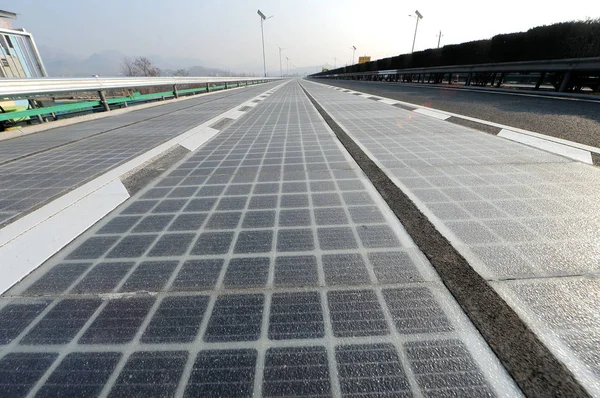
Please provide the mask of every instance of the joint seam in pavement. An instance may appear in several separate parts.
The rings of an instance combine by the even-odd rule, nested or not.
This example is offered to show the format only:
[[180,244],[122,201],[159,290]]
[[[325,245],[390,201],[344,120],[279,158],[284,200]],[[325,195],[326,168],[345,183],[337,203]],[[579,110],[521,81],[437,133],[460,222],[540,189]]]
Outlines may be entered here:
[[358,164],[381,195],[417,245],[437,271],[443,282],[500,360],[508,372],[527,396],[589,397],[589,395],[563,363],[558,360],[508,304],[495,291],[469,264],[410,199],[376,164],[303,87],[304,92],[348,151]]

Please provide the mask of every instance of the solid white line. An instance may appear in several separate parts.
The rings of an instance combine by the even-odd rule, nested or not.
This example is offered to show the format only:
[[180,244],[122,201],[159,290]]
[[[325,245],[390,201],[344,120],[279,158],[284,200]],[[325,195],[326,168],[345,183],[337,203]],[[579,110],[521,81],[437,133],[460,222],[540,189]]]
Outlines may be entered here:
[[2,261],[0,268],[0,293],[5,291],[32,271],[66,245],[123,202],[128,199],[129,195],[124,185],[118,180],[114,180],[99,189],[80,199],[71,206],[45,220],[34,228],[12,240],[0,248],[0,257]]
[[591,153],[588,151],[561,144],[529,135],[506,129],[502,129],[498,135],[498,136],[530,146],[567,157],[588,164],[593,164]]
[[444,113],[433,110],[430,108],[424,108],[420,107],[412,111],[414,112],[429,116],[441,120],[445,120],[451,117],[451,116]]

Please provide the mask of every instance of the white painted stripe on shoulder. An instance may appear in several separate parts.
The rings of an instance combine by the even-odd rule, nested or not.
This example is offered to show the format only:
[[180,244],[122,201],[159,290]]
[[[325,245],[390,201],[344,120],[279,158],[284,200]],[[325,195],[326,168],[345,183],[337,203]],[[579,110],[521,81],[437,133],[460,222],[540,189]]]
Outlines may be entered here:
[[4,292],[31,272],[82,233],[105,216],[120,204],[129,198],[129,194],[120,180],[114,180],[99,189],[82,198],[61,212],[53,215],[34,228],[27,231],[0,248],[0,257],[2,261],[0,268],[0,292]]
[[397,103],[398,103],[398,101],[390,99],[384,98],[380,99],[378,101],[389,105],[393,105]]
[[585,150],[539,138],[529,135],[506,129],[502,129],[498,135],[498,136],[530,146],[557,154],[582,162],[589,164],[593,164],[591,153]]
[[205,127],[197,129],[196,132],[190,137],[182,141],[180,145],[189,150],[193,152],[219,132],[220,130],[215,129],[208,127]]
[[427,116],[433,117],[440,120],[445,120],[451,117],[451,116],[444,113],[432,110],[429,108],[418,108],[413,111]]

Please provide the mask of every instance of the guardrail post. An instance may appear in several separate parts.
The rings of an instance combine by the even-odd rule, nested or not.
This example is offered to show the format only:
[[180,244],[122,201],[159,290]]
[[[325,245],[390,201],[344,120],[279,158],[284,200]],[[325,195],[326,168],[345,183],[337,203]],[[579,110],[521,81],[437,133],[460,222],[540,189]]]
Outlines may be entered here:
[[467,80],[466,78],[465,86],[469,86],[471,85],[472,73],[468,73]]
[[208,83],[206,83],[206,92],[210,92],[210,84]]
[[179,98],[179,95],[177,89],[177,87],[174,83],[173,88],[173,94],[175,98]]
[[103,90],[98,91],[98,92],[100,99],[100,101],[105,111],[110,111],[110,107],[106,100],[105,94]]
[[496,88],[499,88],[501,85],[506,75],[505,73],[501,73],[500,77],[497,83],[496,84]]
[[568,91],[569,86],[572,74],[572,72],[571,71],[567,71],[564,76],[561,83],[558,91],[560,92],[564,92]]
[[536,90],[539,89],[539,88],[543,82],[544,78],[545,80],[546,72],[541,72],[541,73],[536,83],[535,88]]
[[[38,108],[35,102],[35,100],[31,99],[29,99],[28,102],[32,109],[36,109]],[[44,120],[41,115],[37,114],[36,117],[39,123],[44,123]]]
[[224,84],[226,91],[229,87],[228,86],[228,82],[225,82],[225,86]]

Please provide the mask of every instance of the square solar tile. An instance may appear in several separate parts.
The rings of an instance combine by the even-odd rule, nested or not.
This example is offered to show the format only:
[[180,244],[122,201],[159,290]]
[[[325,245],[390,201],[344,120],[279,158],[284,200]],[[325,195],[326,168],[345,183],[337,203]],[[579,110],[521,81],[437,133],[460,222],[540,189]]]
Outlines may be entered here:
[[244,288],[263,287],[266,285],[268,277],[270,261],[268,257],[250,257],[248,258],[235,258],[230,260],[223,283],[226,288]]
[[234,234],[233,232],[214,232],[210,233],[202,233],[194,245],[194,246],[190,254],[197,255],[223,254],[228,252],[232,242]]
[[224,190],[226,186],[224,185],[218,185],[214,186],[205,186],[200,189],[196,194],[197,197],[204,197],[219,196]]
[[148,255],[150,257],[156,257],[175,256],[184,254],[195,237],[195,234],[189,233],[186,234],[182,233],[177,234],[166,234],[161,236],[151,249]]
[[193,213],[189,214],[183,214],[177,217],[174,221],[169,228],[169,231],[195,231],[199,230],[207,217],[207,213]]
[[103,254],[107,252],[118,239],[118,237],[109,236],[105,237],[93,237],[88,239],[83,243],[79,245],[76,249],[67,256],[67,259],[93,259],[100,258]]
[[319,193],[317,194],[312,194],[312,198],[313,206],[318,207],[342,206],[342,203],[340,197],[337,193]]
[[388,327],[380,304],[375,293],[370,290],[352,290],[350,291],[331,291],[327,293],[330,316],[334,334],[336,337],[365,336],[376,336],[389,334]]
[[261,329],[264,298],[263,294],[247,294],[245,295],[223,295],[218,297],[215,303],[204,337],[204,341],[209,342],[244,341],[254,341],[259,338]]
[[393,344],[365,344],[363,345],[341,345],[336,347],[335,352],[340,381],[340,386],[343,396],[380,397],[384,396],[405,397],[413,396],[397,352]]
[[406,334],[423,333],[445,332],[454,330],[452,325],[430,291],[424,287],[408,288],[387,289],[383,290],[383,295],[392,315],[398,333]]
[[99,394],[115,368],[121,356],[121,353],[113,352],[75,352],[67,355],[58,366],[38,392],[38,396],[45,397],[56,396],[72,396],[76,397],[95,396]]
[[157,206],[151,211],[154,213],[174,213],[180,210],[188,203],[188,199],[167,199],[159,202]]
[[208,290],[214,288],[221,271],[224,261],[223,259],[191,260],[185,262],[176,277],[171,288],[172,291],[197,291]]
[[127,279],[119,291],[124,292],[147,291],[152,292],[161,291],[175,269],[178,265],[178,261],[151,261],[141,263]]
[[358,207],[349,207],[348,209],[353,222],[357,224],[385,223],[385,219],[377,207],[373,206],[360,206]]
[[159,232],[164,230],[174,217],[173,215],[151,215],[143,218],[136,226],[133,230],[134,233],[143,232]]
[[143,255],[148,248],[149,248],[156,238],[156,235],[128,235],[123,238],[107,255],[108,258],[134,258]]
[[279,184],[277,183],[263,183],[261,184],[256,184],[254,188],[253,192],[255,195],[260,194],[269,194],[278,193],[279,191]]
[[0,375],[2,376],[0,380],[0,395],[4,397],[26,397],[28,393],[35,384],[44,374],[56,359],[58,355],[57,353],[20,353],[9,353],[0,360]]
[[218,198],[200,198],[198,199],[193,199],[189,201],[187,205],[184,209],[184,212],[190,212],[209,211],[212,209]]
[[134,297],[136,298],[118,299],[109,301],[102,311],[96,318],[79,340],[79,344],[123,344],[132,340],[145,318],[155,299],[150,297]]
[[261,196],[255,196],[251,197],[248,207],[250,209],[273,209],[277,208],[278,196],[276,195],[263,195]]
[[20,344],[29,345],[42,345],[65,344],[69,343],[75,336],[101,304],[101,299],[66,299],[61,301],[50,310],[20,342]]
[[275,340],[295,339],[320,338],[324,336],[323,316],[322,312],[320,296],[318,292],[301,292],[297,293],[277,293],[273,294],[271,301],[268,335],[270,339]]
[[405,351],[422,393],[428,396],[435,396],[450,395],[491,397],[495,396],[478,367],[463,343],[458,340],[430,340],[404,343]]
[[112,292],[119,283],[129,271],[135,263],[131,262],[117,262],[113,263],[101,263],[95,266],[75,287],[71,289],[70,293],[74,294],[89,293],[105,293]]
[[305,286],[316,286],[318,282],[317,260],[315,256],[278,256],[275,261],[275,267],[274,284],[277,286],[296,286],[300,287]]
[[400,247],[401,246],[398,239],[390,227],[386,225],[362,225],[357,228],[357,232],[364,247],[369,248]]
[[55,294],[62,293],[82,275],[90,267],[89,263],[68,264],[59,264],[50,269],[25,291],[24,295],[32,295]]
[[141,216],[119,216],[121,217],[116,217],[111,220],[98,231],[99,234],[114,234],[127,232],[130,228],[138,222]]
[[328,285],[348,285],[365,284],[370,283],[370,279],[366,267],[364,260],[360,254],[331,254],[331,255],[322,255],[323,269],[325,276],[325,280]]
[[298,347],[270,348],[266,351],[263,384],[263,397],[294,396],[331,396],[331,390],[327,354],[324,347],[317,346],[313,347]]
[[174,396],[185,366],[188,353],[184,351],[148,351],[146,352],[136,352],[131,355],[125,364],[108,396],[111,397],[129,397],[133,396],[158,397]]
[[344,208],[320,208],[318,209],[314,209],[315,220],[317,225],[339,225],[348,223],[348,219],[345,212]]
[[423,280],[416,266],[413,262],[408,254],[404,252],[373,252],[368,254],[368,258],[371,264],[375,274],[380,283],[403,283],[419,281]]
[[303,226],[307,226],[311,225],[311,217],[309,209],[296,209],[292,210],[281,210],[279,216],[279,226],[288,227]]
[[238,349],[234,350],[212,350],[200,351],[194,363],[188,383],[185,390],[184,397],[202,397],[207,396],[230,397],[249,397],[253,395],[254,378],[257,356],[257,352],[253,349]]
[[209,301],[208,296],[178,296],[174,297],[167,297],[163,300],[153,316],[141,339],[142,343],[179,343],[192,342],[198,333],[203,316]]
[[283,208],[289,208],[308,207],[308,195],[304,194],[291,194],[289,195],[281,195],[281,201],[280,206]]
[[37,316],[42,313],[49,303],[36,301],[25,304],[9,304],[0,310],[0,345],[4,345],[8,344],[22,333]]
[[273,230],[251,230],[249,231],[243,231],[239,233],[234,249],[234,253],[261,253],[270,252],[271,250],[273,238]]
[[158,202],[157,200],[137,200],[123,210],[120,214],[144,214],[149,212]]
[[245,213],[244,219],[242,224],[242,228],[264,228],[273,227],[275,223],[275,218],[276,214],[275,211],[249,211]]
[[278,230],[277,237],[277,252],[289,252],[310,251],[314,249],[314,242],[312,230],[308,229],[286,229],[282,230]]
[[223,197],[219,202],[217,206],[216,210],[224,211],[229,210],[241,210],[245,207],[247,199],[246,197]]
[[241,218],[242,214],[241,212],[214,212],[208,221],[205,228],[208,229],[235,229],[239,223]]
[[358,248],[352,229],[347,227],[332,227],[330,228],[317,228],[317,233],[321,250],[338,250]]

